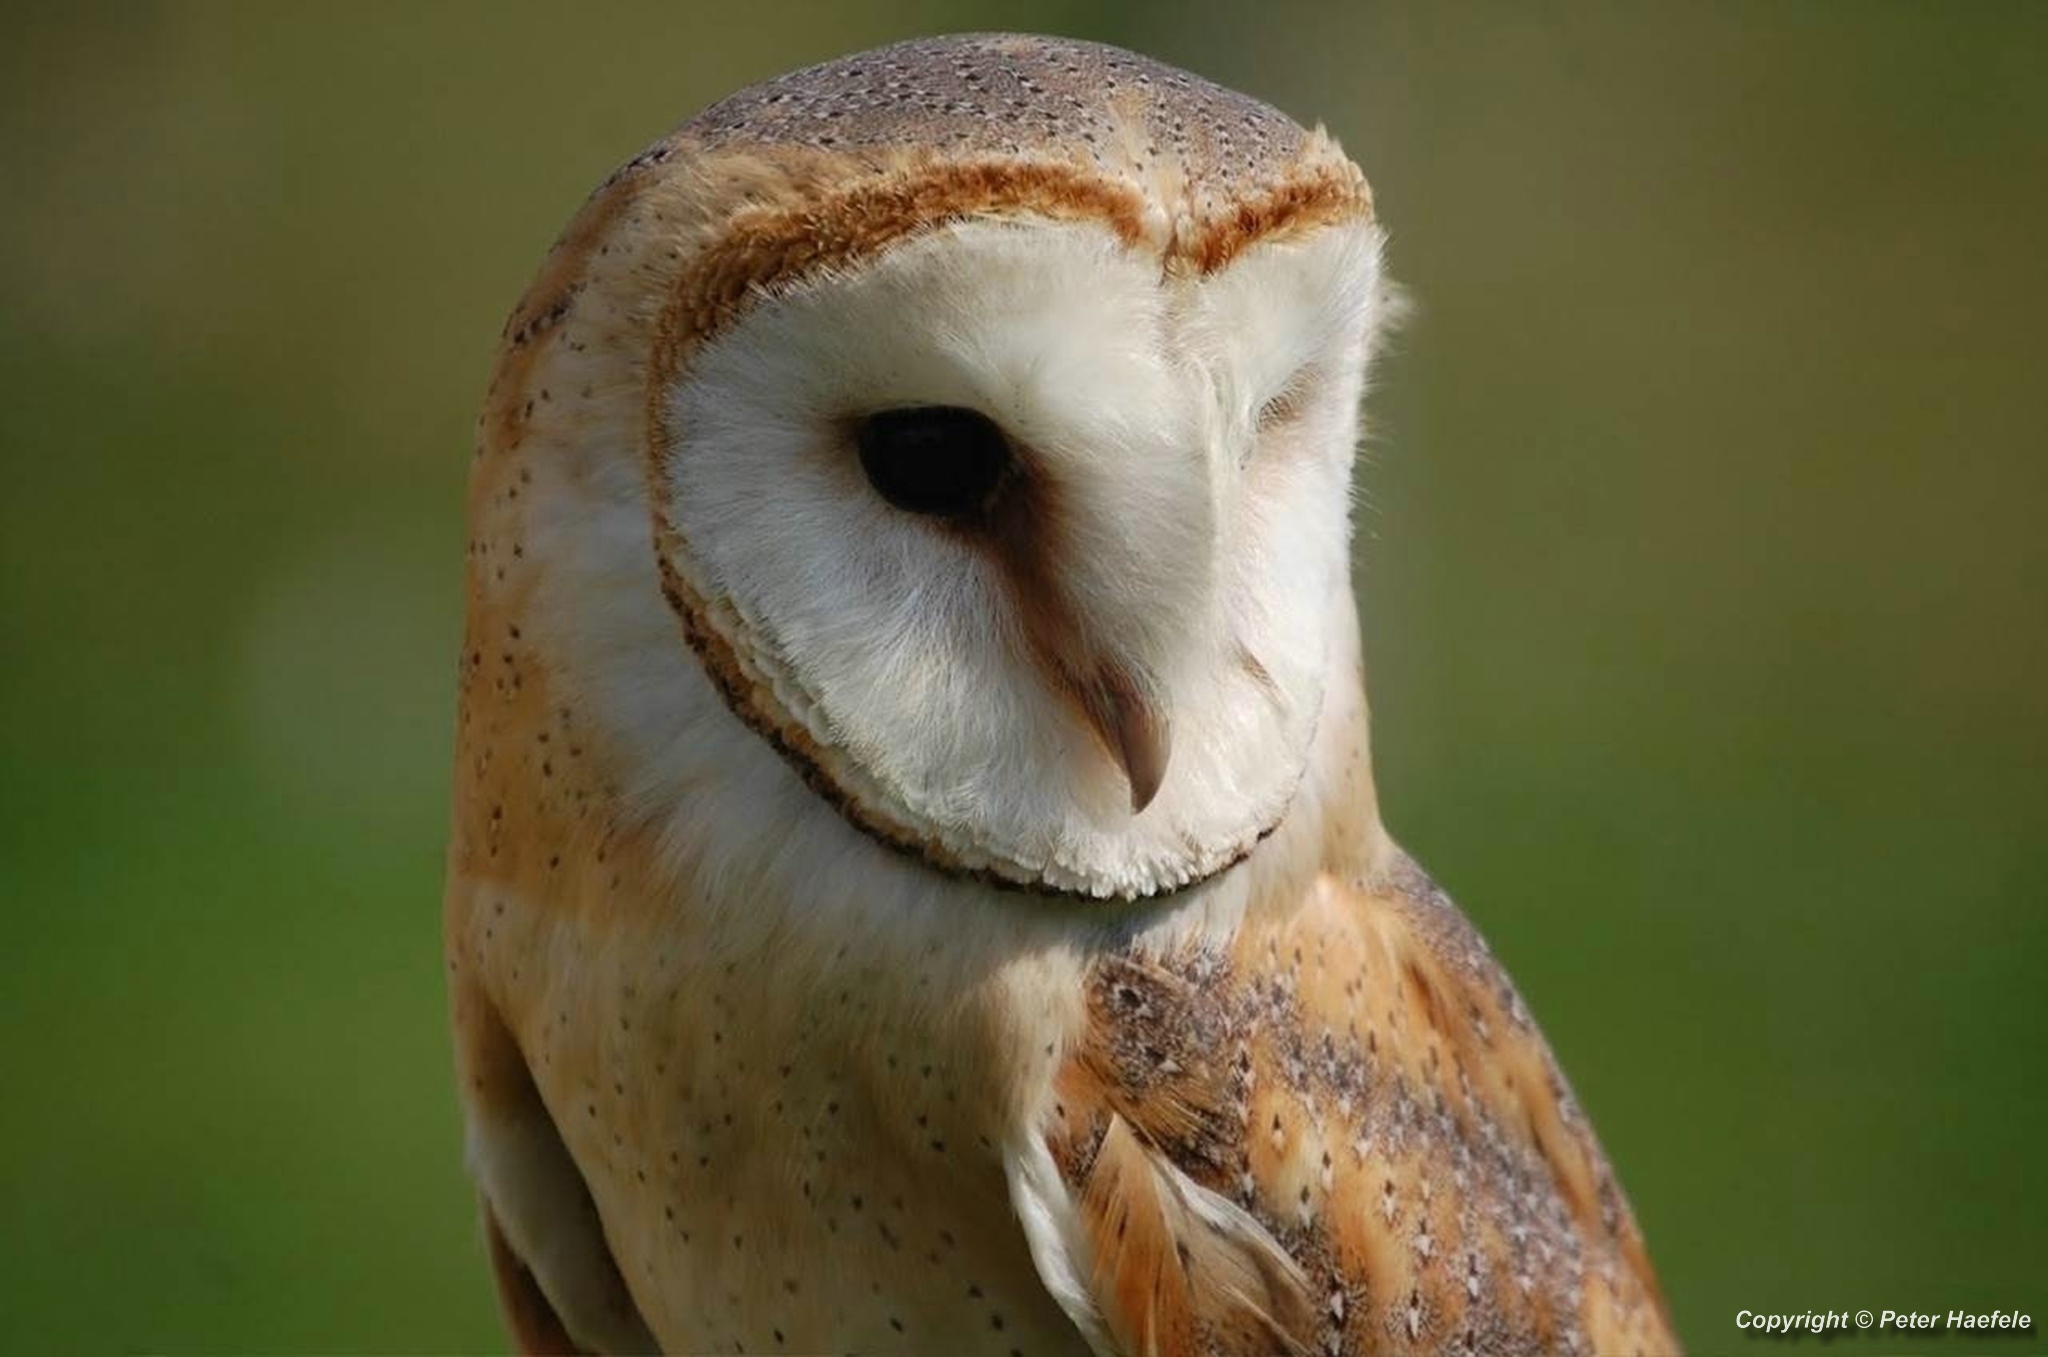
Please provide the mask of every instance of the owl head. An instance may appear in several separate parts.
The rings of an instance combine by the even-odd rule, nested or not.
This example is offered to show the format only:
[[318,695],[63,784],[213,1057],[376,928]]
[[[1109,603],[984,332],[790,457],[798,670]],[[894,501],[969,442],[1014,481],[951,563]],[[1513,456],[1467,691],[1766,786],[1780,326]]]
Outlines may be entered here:
[[[608,678],[637,694],[693,683],[803,777],[810,799],[929,868],[1072,896],[1134,898],[1176,890],[1227,869],[1286,817],[1308,760],[1329,685],[1356,681],[1330,640],[1349,624],[1349,491],[1362,386],[1387,299],[1367,184],[1331,140],[1248,98],[1116,48],[1045,38],[972,36],[910,42],[796,72],[720,102],[628,165],[592,197],[509,324],[481,455],[553,440],[548,474],[574,490],[534,532],[558,611],[592,618],[659,609],[667,648]],[[660,594],[575,563],[628,521]],[[689,759],[688,748],[624,732],[629,759],[648,765]]]

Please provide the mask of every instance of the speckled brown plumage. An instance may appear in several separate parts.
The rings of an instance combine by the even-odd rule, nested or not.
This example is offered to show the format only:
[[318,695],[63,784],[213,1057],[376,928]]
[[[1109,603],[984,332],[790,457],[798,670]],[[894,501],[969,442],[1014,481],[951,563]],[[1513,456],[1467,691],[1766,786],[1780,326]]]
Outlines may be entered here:
[[[1161,957],[1126,951],[1100,958],[1090,970],[1088,1035],[1058,1077],[1059,1103],[1047,1137],[1065,1177],[1085,1195],[1104,1171],[1103,1149],[1121,1135],[1252,1214],[1300,1270],[1288,1336],[1302,1352],[1636,1352],[1669,1350],[1676,1343],[1642,1241],[1602,1154],[1518,995],[1456,907],[1404,856],[1370,879],[1319,877],[1301,908],[1243,928],[1230,946]],[[1196,1349],[1254,1353],[1262,1344],[1211,1337]]]

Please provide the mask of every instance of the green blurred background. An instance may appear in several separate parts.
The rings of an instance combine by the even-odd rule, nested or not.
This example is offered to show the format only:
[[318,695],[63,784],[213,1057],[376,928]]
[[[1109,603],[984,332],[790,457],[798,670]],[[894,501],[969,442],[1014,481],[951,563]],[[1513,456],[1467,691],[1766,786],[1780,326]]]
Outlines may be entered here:
[[2046,713],[2048,455],[2041,369],[2048,304],[2048,5],[1749,5],[1719,9],[1177,5],[521,4],[92,4],[9,13],[0,92],[0,795],[0,1350],[479,1351],[501,1343],[460,1167],[436,940],[467,449],[498,325],[559,225],[613,165],[716,96],[783,69],[919,31],[1030,27],[1144,48],[1329,125],[1368,169],[1419,312],[1384,369],[1359,539],[1381,774],[1391,824],[1481,922],[1544,1020],[1635,1200],[1690,1343],[1737,1348],[1736,1309],[2021,1307],[2048,1324]]

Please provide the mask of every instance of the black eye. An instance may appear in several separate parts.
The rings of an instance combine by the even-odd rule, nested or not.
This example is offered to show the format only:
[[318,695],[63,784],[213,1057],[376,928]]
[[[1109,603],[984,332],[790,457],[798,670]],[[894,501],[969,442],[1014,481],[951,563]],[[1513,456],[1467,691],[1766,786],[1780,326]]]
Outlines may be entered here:
[[892,505],[908,512],[947,517],[970,515],[985,507],[1011,464],[1010,447],[998,426],[983,414],[961,407],[929,406],[882,411],[862,419],[856,433],[861,465],[872,486]]

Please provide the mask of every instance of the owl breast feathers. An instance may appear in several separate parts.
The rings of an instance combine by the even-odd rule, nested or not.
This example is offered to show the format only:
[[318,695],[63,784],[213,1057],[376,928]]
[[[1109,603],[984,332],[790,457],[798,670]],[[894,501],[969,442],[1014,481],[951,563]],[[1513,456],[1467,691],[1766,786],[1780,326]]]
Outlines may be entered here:
[[1349,562],[1349,496],[1365,373],[1394,307],[1366,181],[1331,140],[1246,97],[1117,49],[1053,39],[974,35],[886,47],[771,81],[714,106],[617,172],[572,221],[507,325],[474,458],[446,948],[470,1164],[506,1322],[524,1351],[1284,1353],[1670,1351],[1675,1338],[1631,1212],[1529,1013],[1467,922],[1380,828]]

